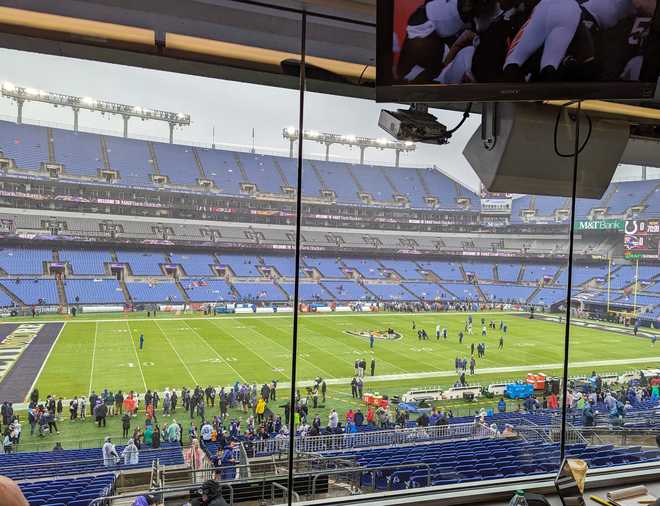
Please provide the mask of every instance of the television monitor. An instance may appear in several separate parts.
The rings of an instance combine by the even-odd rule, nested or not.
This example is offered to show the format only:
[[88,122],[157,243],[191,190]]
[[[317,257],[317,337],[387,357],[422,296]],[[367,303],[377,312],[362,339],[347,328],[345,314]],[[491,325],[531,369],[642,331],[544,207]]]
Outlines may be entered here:
[[425,103],[459,101],[503,101],[564,99],[650,99],[656,94],[660,75],[660,22],[656,0],[378,0],[377,100],[381,102]]

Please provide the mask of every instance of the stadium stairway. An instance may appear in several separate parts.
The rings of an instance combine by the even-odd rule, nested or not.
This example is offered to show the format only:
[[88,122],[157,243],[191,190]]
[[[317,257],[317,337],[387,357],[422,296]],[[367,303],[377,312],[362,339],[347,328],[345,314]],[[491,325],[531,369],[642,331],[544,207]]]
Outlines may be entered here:
[[15,305],[19,306],[23,306],[25,305],[23,301],[1,283],[0,284],[0,292],[5,294]]
[[386,170],[385,171],[383,167],[378,167],[378,169],[383,176],[384,179],[392,190],[393,195],[398,195],[403,196],[401,192],[398,189]]
[[273,157],[272,160],[277,172],[282,180],[284,185],[284,187],[291,187],[291,185],[287,178],[285,173],[277,157]]
[[123,280],[123,276],[119,281],[119,285],[125,298],[126,302],[130,303],[132,302],[132,298],[131,297],[124,279]]
[[424,191],[424,196],[432,196],[432,193],[429,186],[427,181],[425,180],[423,172],[420,171],[423,169],[415,169],[415,171],[422,187]]
[[55,157],[54,142],[54,136],[53,129],[51,128],[47,128],[47,137],[48,143],[47,141],[48,149],[49,163],[56,163]]
[[204,169],[198,152],[196,148],[193,147],[191,150],[192,152],[195,164],[198,170],[200,179],[208,179],[204,171]]
[[474,285],[476,290],[480,296],[481,300],[487,301],[488,299],[485,294],[482,290],[478,283],[477,283]]
[[354,184],[357,189],[359,194],[362,194],[367,193],[357,178],[354,173],[351,165],[347,163],[346,167],[349,174]]
[[238,168],[242,178],[245,182],[249,181],[249,177],[248,176],[238,153],[234,152],[233,154],[235,162]]
[[523,263],[519,272],[518,277],[516,281],[518,283],[520,283],[524,278],[526,267],[525,263],[524,265]]
[[537,295],[541,290],[541,287],[536,287],[536,288],[530,295],[526,301],[528,303],[531,301],[533,301]]
[[64,282],[62,278],[58,277],[55,278],[60,307],[61,306],[66,306],[67,304],[67,299],[65,290],[64,286]]
[[565,267],[562,267],[560,266],[554,276],[551,282],[552,285],[557,285],[560,278],[565,269]]
[[108,147],[106,138],[103,134],[100,138],[101,150],[101,155],[103,163],[103,167],[107,170],[108,169],[110,169],[110,165],[108,153]]
[[463,280],[467,282],[469,282],[466,272],[462,263],[459,263],[458,266]]
[[293,298],[287,292],[280,284],[280,280],[273,280],[273,282],[275,286],[283,295],[286,299],[286,300],[290,300]]
[[153,172],[156,175],[160,175],[160,171],[159,167],[157,154],[155,150],[155,148],[152,142],[148,142],[147,144],[150,158],[152,162]]
[[174,279],[174,283],[186,305],[190,305],[191,301],[189,296],[188,295],[188,294],[184,288],[181,284],[180,280],[178,278]]
[[[324,190],[330,190],[330,188],[326,183],[321,173],[321,172],[316,165],[312,160],[308,160],[309,166],[310,166],[317,177],[321,184],[321,188]],[[318,197],[320,196],[316,196],[314,197]]]

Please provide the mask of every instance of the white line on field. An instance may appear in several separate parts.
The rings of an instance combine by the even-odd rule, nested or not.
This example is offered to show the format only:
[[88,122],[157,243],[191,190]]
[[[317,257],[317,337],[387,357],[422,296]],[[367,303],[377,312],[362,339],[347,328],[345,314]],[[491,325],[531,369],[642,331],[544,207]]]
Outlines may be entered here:
[[23,400],[27,401],[31,393],[34,389],[38,381],[38,380],[42,373],[45,366],[49,359],[51,354],[57,343],[65,327],[64,323],[63,323],[54,341],[49,350],[47,355],[43,361],[37,374],[28,392],[28,396]]
[[144,375],[140,358],[138,354],[136,346],[132,334],[132,330],[127,320],[126,323],[128,330],[128,334],[130,341],[135,354],[138,366],[142,379],[145,391],[146,393],[147,387],[146,381]]
[[[247,345],[240,340],[234,335],[228,332],[216,324],[212,323],[214,327],[218,328],[218,330],[226,335],[251,353],[256,356],[269,367],[271,367],[276,364],[272,364],[263,359],[260,354],[252,350],[249,345]],[[244,327],[249,328],[253,331],[260,334],[267,339],[286,350],[286,349],[271,339],[265,336],[253,328],[251,327]],[[285,373],[286,368],[285,370],[284,366],[281,371],[277,371],[286,378],[291,379],[291,376]],[[289,363],[284,365],[290,365],[290,361]],[[289,358],[291,355],[289,352]]]
[[[332,378],[336,376],[329,373],[322,368],[318,366],[311,361],[306,359],[303,357],[297,356],[302,361],[308,362],[310,364],[316,369],[322,373],[324,377]],[[279,347],[286,350],[290,351],[289,349],[272,339],[253,327],[250,327],[251,331],[255,332],[264,338],[272,342]],[[311,343],[307,343],[313,346],[324,353],[328,354],[330,353]],[[271,325],[271,328],[278,329],[276,328]],[[305,343],[307,341],[301,341]]]
[[[370,317],[384,316],[391,317],[415,317],[419,318],[427,316],[438,315],[450,316],[451,315],[465,315],[465,312],[451,311],[445,312],[411,313],[375,313],[354,312],[320,313],[309,314],[303,313],[298,316],[301,318],[323,318],[359,316]],[[230,320],[245,319],[282,318],[293,319],[293,312],[280,314],[242,315],[206,317],[202,316],[191,316],[187,315],[162,318],[149,318],[145,317],[137,318],[125,318],[128,322],[139,321],[165,321],[188,320],[221,320],[226,319]],[[121,318],[91,319],[82,318],[76,321],[59,319],[60,320],[35,320],[39,323],[60,323],[64,322],[68,324],[100,322],[98,323],[123,321]],[[478,315],[511,315],[524,314],[520,312],[477,312]],[[34,323],[34,320],[13,320],[5,322],[0,321],[0,325],[4,324],[27,323]]]
[[98,328],[98,322],[95,323],[95,328],[93,340],[93,349],[91,365],[90,374],[90,379],[88,393],[88,397],[91,395],[93,383],[93,378],[95,359],[96,348]]
[[[456,370],[447,370],[445,371],[434,371],[414,373],[396,374],[373,376],[364,376],[365,383],[376,382],[411,380],[430,378],[457,377]],[[472,378],[477,379],[478,375],[485,374],[491,374],[528,371],[540,371],[554,369],[562,369],[563,363],[551,363],[549,364],[543,364],[487,368],[477,369],[477,373]],[[623,359],[595,361],[573,362],[570,363],[570,368],[623,365],[656,362],[660,361],[660,357],[649,357],[645,358]],[[350,384],[352,377],[350,378],[331,378],[325,381],[329,385],[339,385]],[[297,382],[297,386],[308,386],[313,384],[313,380],[302,380]],[[290,385],[283,383],[281,388],[285,388]]]
[[239,378],[242,382],[247,383],[245,379],[234,367],[230,365],[228,361],[218,353],[216,349],[211,346],[206,339],[201,336],[194,328],[190,326],[187,321],[183,321],[211,351],[226,365],[237,374]]
[[195,378],[190,370],[183,360],[179,353],[173,345],[169,339],[167,335],[163,330],[159,323],[156,321],[156,325],[161,333],[165,338],[168,343],[178,358],[189,375],[195,384],[195,385],[199,385],[199,382]]

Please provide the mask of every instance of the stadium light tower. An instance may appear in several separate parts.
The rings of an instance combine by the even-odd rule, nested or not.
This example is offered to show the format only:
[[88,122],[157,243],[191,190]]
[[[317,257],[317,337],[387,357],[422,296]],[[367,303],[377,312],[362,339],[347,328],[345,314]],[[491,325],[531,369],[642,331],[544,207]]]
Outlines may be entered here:
[[190,115],[186,114],[149,109],[141,107],[99,100],[89,97],[80,97],[44,91],[36,89],[17,86],[9,82],[3,82],[0,87],[2,96],[9,98],[17,103],[17,123],[22,124],[24,103],[29,101],[47,103],[55,106],[70,107],[74,114],[74,131],[78,132],[78,123],[79,113],[81,109],[99,112],[103,114],[107,113],[122,116],[124,125],[123,130],[123,136],[128,138],[128,122],[131,117],[147,120],[154,120],[166,122],[169,126],[169,142],[173,144],[173,131],[176,126],[190,126]]
[[[395,163],[395,167],[399,166],[401,152],[410,152],[415,151],[416,145],[412,142],[393,141],[383,138],[376,139],[351,135],[345,135],[303,130],[303,140],[310,140],[325,145],[325,160],[329,162],[329,156],[330,146],[334,144],[353,146],[357,146],[360,150],[360,164],[364,164],[364,153],[367,148],[374,148],[382,150],[387,149],[394,150],[396,154]],[[297,129],[293,127],[288,127],[283,129],[283,137],[289,141],[290,145],[290,157],[293,157],[294,145],[299,137],[299,133]]]

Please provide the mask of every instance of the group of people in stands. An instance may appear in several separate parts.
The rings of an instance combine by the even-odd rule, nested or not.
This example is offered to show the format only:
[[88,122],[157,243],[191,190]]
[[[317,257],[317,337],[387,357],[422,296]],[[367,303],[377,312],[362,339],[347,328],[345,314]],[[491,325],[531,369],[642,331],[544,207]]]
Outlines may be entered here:
[[441,299],[416,301],[385,301],[381,303],[383,311],[412,313],[419,312],[432,312],[455,311],[467,312],[476,311],[509,311],[516,308],[520,308],[524,305],[499,302],[491,302],[485,303],[473,301],[463,301],[443,300],[444,294],[441,294]]
[[[158,416],[165,418],[175,415],[181,398],[181,405],[192,419],[188,432],[189,439],[199,441],[202,448],[213,442],[219,442],[222,446],[233,440],[242,440],[250,449],[250,444],[258,440],[287,436],[289,423],[289,400],[281,405],[284,417],[275,414],[271,407],[277,396],[277,381],[265,384],[259,389],[256,384],[248,385],[237,381],[232,387],[216,389],[212,387],[182,388],[180,392],[168,389],[161,393],[149,390],[142,397],[132,390],[125,397],[121,391],[115,394],[105,390],[98,395],[94,392],[87,398],[73,399],[69,406],[71,422],[87,418],[86,406],[96,422],[103,428],[106,416],[120,416],[124,439],[130,439],[136,447],[158,448],[163,441],[183,444],[184,427],[173,418],[171,422],[158,423]],[[584,426],[593,426],[596,413],[606,412],[612,425],[622,424],[627,412],[647,400],[660,401],[660,380],[651,381],[642,374],[641,379],[615,390],[604,386],[601,378],[594,372],[589,379],[588,386],[570,384],[566,402],[572,416],[580,418]],[[293,414],[296,433],[308,436],[357,432],[364,425],[382,429],[405,427],[410,415],[405,411],[369,407],[364,415],[360,410],[348,410],[342,420],[335,410],[330,411],[327,424],[323,423],[320,415],[310,415],[310,408],[316,408],[319,392],[323,393],[323,408],[327,389],[322,378],[317,378],[314,386],[307,388],[306,395],[297,390]],[[59,433],[57,422],[62,420],[63,405],[62,400],[49,395],[42,401],[36,388],[31,394],[27,413],[32,435],[37,434]],[[0,407],[3,425],[2,439],[4,451],[12,451],[19,442],[22,427],[11,403],[5,402]],[[561,401],[555,392],[541,398],[532,396],[520,403],[516,411],[533,413],[542,410],[557,410]],[[416,420],[419,426],[449,423],[453,413],[434,409],[430,415],[422,415]],[[145,424],[131,430],[131,421],[141,411],[139,406],[142,401]],[[229,417],[229,408],[239,409],[249,415],[246,419]],[[487,415],[494,411],[505,412],[508,404],[501,398],[493,410],[486,410]],[[217,415],[208,416],[206,408],[214,408],[218,403]],[[196,425],[196,416],[201,418],[200,426]]]

